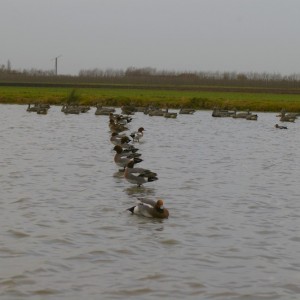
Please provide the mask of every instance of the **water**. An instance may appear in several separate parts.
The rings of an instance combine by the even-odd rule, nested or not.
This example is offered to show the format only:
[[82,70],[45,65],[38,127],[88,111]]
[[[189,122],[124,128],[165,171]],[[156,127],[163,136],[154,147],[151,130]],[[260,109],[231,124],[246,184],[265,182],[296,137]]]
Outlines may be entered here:
[[[138,188],[128,183],[120,175],[113,159],[112,145],[109,141],[108,117],[94,115],[94,110],[82,115],[64,115],[58,107],[52,107],[46,116],[26,112],[26,106],[0,105],[0,184],[1,188],[0,203],[0,298],[5,300],[28,299],[200,299],[300,299],[300,188],[299,184],[300,172],[300,121],[289,125],[289,130],[274,129],[278,120],[275,113],[259,113],[258,122],[227,118],[212,118],[210,111],[198,111],[192,116],[180,115],[175,119],[150,117],[138,112],[129,126],[132,131],[142,126],[146,129],[144,139],[138,146],[144,160],[139,166],[158,172],[159,180]],[[170,218],[166,220],[155,220],[131,215],[126,209],[136,203],[138,197],[162,198],[170,212]]]

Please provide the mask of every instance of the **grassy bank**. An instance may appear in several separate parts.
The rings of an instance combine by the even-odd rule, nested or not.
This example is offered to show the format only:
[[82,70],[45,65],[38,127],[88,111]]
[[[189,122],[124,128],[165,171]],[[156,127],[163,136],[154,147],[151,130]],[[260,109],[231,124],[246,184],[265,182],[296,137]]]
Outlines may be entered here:
[[[131,104],[142,106],[150,104],[157,105],[161,107],[178,108],[181,106],[199,109],[211,109],[215,106],[225,109],[231,109],[235,108],[239,110],[249,109],[253,111],[279,111],[283,108],[287,111],[300,112],[300,95],[287,93],[282,94],[247,92],[233,92],[182,90],[155,89],[113,88],[78,88],[76,91],[80,104],[91,105],[99,104],[111,106],[119,106]],[[0,86],[0,103],[13,104],[24,104],[40,102],[59,105],[65,103],[73,89],[65,87],[16,87]]]

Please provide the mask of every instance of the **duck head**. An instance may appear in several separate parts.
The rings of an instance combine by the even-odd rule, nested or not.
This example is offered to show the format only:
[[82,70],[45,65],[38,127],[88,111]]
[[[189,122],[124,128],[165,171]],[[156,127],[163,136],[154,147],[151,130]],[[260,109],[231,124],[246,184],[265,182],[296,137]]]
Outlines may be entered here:
[[157,216],[160,218],[168,218],[169,216],[169,212],[165,207],[164,209],[164,205],[163,200],[159,199],[159,201],[158,199],[155,206],[155,210],[156,210],[158,214]]
[[164,206],[163,200],[159,199],[158,201],[157,199],[156,205],[156,209],[160,211],[163,211],[164,207],[163,204]]
[[132,159],[127,165],[128,168],[133,168],[134,166],[134,162]]
[[122,153],[123,150],[121,146],[120,145],[116,145],[113,149],[115,151],[119,154]]

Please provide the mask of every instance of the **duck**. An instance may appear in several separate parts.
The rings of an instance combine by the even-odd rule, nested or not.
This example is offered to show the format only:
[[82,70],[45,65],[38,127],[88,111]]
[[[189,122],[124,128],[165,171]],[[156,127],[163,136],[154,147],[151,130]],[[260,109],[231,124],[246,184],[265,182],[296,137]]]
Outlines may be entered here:
[[120,134],[116,132],[112,132],[110,139],[110,142],[114,145],[118,145],[126,143],[129,143],[131,140],[128,136],[124,134]]
[[139,142],[140,140],[143,136],[143,131],[144,131],[146,130],[142,127],[141,127],[137,130],[139,131],[132,132],[130,135],[132,138],[134,142]]
[[166,118],[177,118],[177,113],[175,112],[167,112],[169,113],[165,113],[164,116]]
[[132,152],[133,153],[137,152],[139,149],[135,147],[133,146],[135,145],[129,144],[130,140],[127,136],[125,136],[121,138],[119,146],[120,144],[121,148],[122,146],[123,152],[128,151]]
[[142,155],[138,153],[124,153],[122,147],[119,145],[117,145],[112,149],[117,152],[116,153],[114,157],[114,161],[116,164],[118,166],[124,168],[120,171],[125,171],[125,169],[128,164],[128,163],[132,161],[135,164],[144,161],[138,157]]
[[140,215],[146,217],[152,218],[167,219],[169,216],[169,210],[164,207],[164,203],[162,199],[158,199],[157,201],[150,199],[143,199],[139,198],[139,202],[138,204],[127,209],[129,211],[133,214]]
[[34,104],[33,108],[32,106],[31,108],[31,104],[28,104],[27,111],[30,112],[37,112],[39,106],[37,105],[39,104]]
[[37,114],[42,114],[46,115],[48,111],[48,108],[44,108],[42,107],[37,109]]
[[97,104],[96,107],[95,115],[110,115],[108,114],[113,113],[115,112],[115,108],[105,107],[100,106],[102,105]]
[[177,118],[177,113],[175,112],[169,112],[168,108],[167,108],[164,114],[164,117],[167,118]]
[[131,105],[127,105],[129,106],[122,106],[121,108],[122,114],[129,115],[135,115],[133,114],[137,111],[136,110],[135,106]]
[[114,122],[120,125],[126,125],[126,124],[131,122],[132,120],[133,119],[128,116],[125,116],[121,114],[115,114],[111,112],[110,111],[109,116],[110,121],[111,119],[115,121]]
[[283,122],[295,122],[296,117],[294,116],[290,116],[292,115],[287,114],[283,111],[281,114],[280,121]]
[[251,115],[252,115],[252,114],[248,108],[247,110],[243,112],[238,112],[237,114],[236,110],[234,110],[234,114],[231,116],[234,118],[243,118],[245,119]]
[[247,120],[255,120],[255,122],[258,118],[258,115],[256,114],[251,114],[247,116],[246,119]]
[[166,111],[165,111],[161,109],[156,109],[158,110],[150,110],[148,113],[149,116],[164,116],[164,115]]
[[289,129],[285,126],[281,126],[277,124],[273,127],[280,129]]
[[[127,165],[125,169],[124,176],[126,180],[130,183],[135,184],[139,187],[145,183],[150,182],[152,182],[158,180],[157,174],[153,172],[150,170],[142,168],[134,168],[134,164],[135,164],[133,160],[130,160]],[[134,175],[137,174],[139,175]]]
[[109,123],[109,127],[111,131],[111,132],[115,132],[119,133],[127,130],[129,129],[125,126],[124,125],[115,123],[113,119],[110,119]]

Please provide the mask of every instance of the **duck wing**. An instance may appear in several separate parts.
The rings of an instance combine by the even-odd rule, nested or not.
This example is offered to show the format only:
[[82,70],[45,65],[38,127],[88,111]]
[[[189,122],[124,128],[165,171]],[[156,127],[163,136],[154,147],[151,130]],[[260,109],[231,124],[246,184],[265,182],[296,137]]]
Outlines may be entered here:
[[151,199],[143,198],[138,198],[139,201],[144,204],[147,204],[153,207],[156,205],[156,201]]

